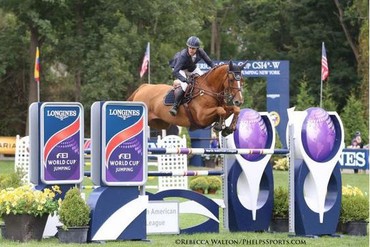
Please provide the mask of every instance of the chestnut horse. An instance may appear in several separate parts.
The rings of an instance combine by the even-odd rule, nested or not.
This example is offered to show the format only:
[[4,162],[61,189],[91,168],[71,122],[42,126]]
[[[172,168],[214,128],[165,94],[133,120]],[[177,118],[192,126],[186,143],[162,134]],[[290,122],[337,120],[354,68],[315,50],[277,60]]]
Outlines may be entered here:
[[[233,64],[231,60],[228,64],[219,65],[213,68],[206,73],[196,78],[194,84],[191,90],[184,95],[189,100],[181,105],[176,116],[172,116],[169,112],[171,105],[164,105],[164,99],[168,93],[173,87],[165,84],[142,84],[128,99],[128,101],[140,101],[145,103],[148,108],[148,123],[150,127],[157,129],[166,129],[171,125],[177,125],[194,129],[206,128],[215,122],[214,128],[217,132],[222,130],[222,135],[225,136],[231,133],[235,130],[240,108],[244,101],[242,93],[243,85],[243,80],[241,72],[246,62],[240,66]],[[234,114],[231,122],[229,126],[225,127],[224,120],[232,114]],[[191,88],[190,84],[188,88]]]

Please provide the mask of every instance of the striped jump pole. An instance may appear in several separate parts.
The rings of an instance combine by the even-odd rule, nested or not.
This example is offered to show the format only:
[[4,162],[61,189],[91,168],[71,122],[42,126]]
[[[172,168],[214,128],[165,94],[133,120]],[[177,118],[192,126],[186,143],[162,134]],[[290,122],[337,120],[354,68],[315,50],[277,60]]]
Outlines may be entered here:
[[168,172],[164,171],[150,171],[148,172],[148,176],[156,177],[163,176],[219,176],[224,174],[225,173],[221,170],[217,170],[201,171],[193,171],[189,170],[191,171],[172,171]]
[[288,154],[290,150],[286,149],[242,149],[244,148],[238,149],[232,149],[222,148],[218,149],[206,148],[148,148],[148,153],[151,154],[193,154],[197,155],[206,154],[260,154],[264,155],[269,154]]

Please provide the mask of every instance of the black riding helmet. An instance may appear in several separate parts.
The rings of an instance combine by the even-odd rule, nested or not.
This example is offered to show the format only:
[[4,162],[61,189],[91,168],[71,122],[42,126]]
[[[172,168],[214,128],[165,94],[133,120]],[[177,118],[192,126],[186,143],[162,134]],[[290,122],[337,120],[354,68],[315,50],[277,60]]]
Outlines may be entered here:
[[190,36],[192,37],[189,37],[186,43],[187,46],[193,48],[197,48],[197,50],[200,46],[200,40],[199,38],[195,36]]

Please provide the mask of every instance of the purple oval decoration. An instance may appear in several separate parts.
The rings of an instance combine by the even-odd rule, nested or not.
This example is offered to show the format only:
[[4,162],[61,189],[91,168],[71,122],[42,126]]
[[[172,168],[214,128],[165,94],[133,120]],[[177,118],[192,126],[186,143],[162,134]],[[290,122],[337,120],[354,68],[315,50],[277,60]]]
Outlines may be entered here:
[[[235,130],[234,135],[234,139],[236,148],[261,149],[265,149],[268,137],[267,128],[264,121],[261,116],[257,111],[250,109],[243,109],[240,113],[238,120],[236,132]],[[263,157],[263,155],[257,154],[243,154],[242,157],[250,161],[255,161]]]
[[321,108],[313,107],[306,110],[308,114],[303,122],[301,136],[304,149],[310,158],[318,162],[322,162],[328,159],[331,155],[334,147],[336,135],[335,127],[329,115],[326,111]]

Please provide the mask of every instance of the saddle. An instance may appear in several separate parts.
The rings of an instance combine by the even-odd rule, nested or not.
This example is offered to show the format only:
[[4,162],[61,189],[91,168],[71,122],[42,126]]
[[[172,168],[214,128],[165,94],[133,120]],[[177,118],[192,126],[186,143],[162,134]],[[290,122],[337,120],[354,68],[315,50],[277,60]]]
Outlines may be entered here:
[[[185,94],[180,104],[180,105],[183,104],[188,103],[191,101],[193,93],[195,81],[198,76],[199,78],[199,75],[198,74],[194,74],[189,77],[190,82],[185,92]],[[167,106],[172,106],[174,103],[175,97],[174,92],[177,87],[179,87],[180,86],[175,86],[170,90],[169,90],[167,94],[164,97],[163,103]]]

